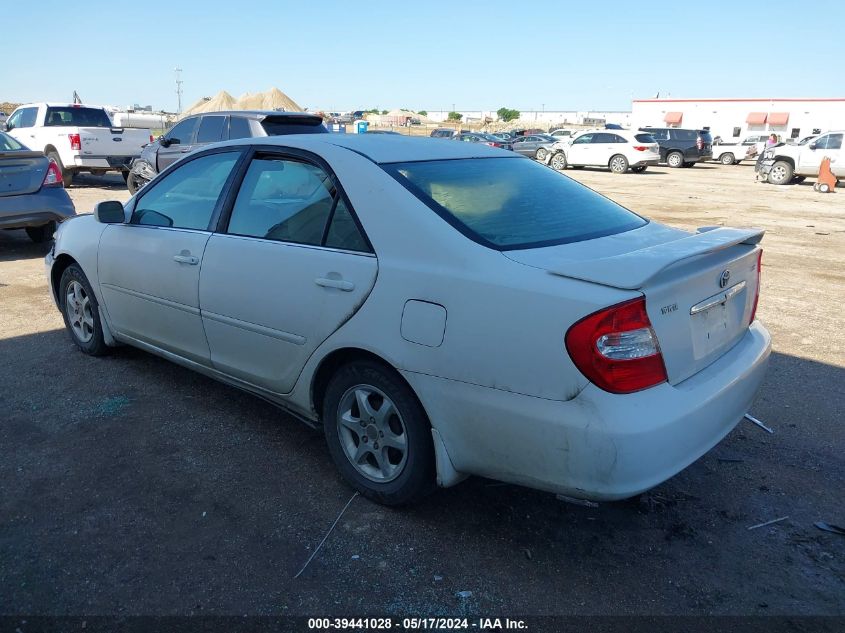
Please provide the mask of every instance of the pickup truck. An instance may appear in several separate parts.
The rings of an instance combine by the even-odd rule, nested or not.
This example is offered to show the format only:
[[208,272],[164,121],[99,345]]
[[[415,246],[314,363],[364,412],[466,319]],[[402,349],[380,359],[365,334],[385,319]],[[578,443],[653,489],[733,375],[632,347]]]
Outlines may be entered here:
[[779,144],[765,149],[755,167],[758,177],[776,185],[785,185],[796,180],[800,181],[809,176],[814,177],[818,176],[822,159],[829,157],[831,170],[837,178],[845,178],[845,150],[843,146],[844,131],[832,131],[824,134],[804,145]]
[[746,137],[741,141],[736,143],[728,142],[713,143],[712,148],[712,159],[726,165],[738,164],[741,160],[756,158],[759,153],[765,146],[769,136],[765,134],[761,135],[751,135]]
[[81,172],[100,174],[110,171],[120,171],[126,179],[132,161],[140,155],[142,147],[153,140],[149,129],[114,128],[110,118],[104,108],[77,104],[34,103],[21,106],[10,115],[6,122],[7,133],[31,149],[42,152],[57,163],[62,173],[65,187],[70,187],[74,174]]

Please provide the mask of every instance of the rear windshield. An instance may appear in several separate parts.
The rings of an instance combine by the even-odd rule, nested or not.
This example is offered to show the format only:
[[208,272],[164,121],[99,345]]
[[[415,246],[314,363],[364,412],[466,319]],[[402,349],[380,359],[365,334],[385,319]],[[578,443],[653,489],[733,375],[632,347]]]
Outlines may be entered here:
[[635,135],[635,139],[639,142],[646,143],[657,143],[656,139],[651,134],[641,133]]
[[10,136],[1,132],[0,133],[0,151],[17,151],[25,149],[20,143]]
[[74,107],[48,107],[44,125],[49,126],[103,127],[107,128],[111,128],[112,124],[104,110],[96,108]]
[[266,117],[261,124],[268,136],[299,134],[328,133],[328,131],[322,123],[322,120],[309,118],[300,119],[292,117]]
[[531,160],[516,158],[489,158],[428,161],[386,164],[381,166],[419,199],[464,234],[483,245],[500,250],[540,247],[582,241],[631,230],[647,224],[644,219],[571,179]]

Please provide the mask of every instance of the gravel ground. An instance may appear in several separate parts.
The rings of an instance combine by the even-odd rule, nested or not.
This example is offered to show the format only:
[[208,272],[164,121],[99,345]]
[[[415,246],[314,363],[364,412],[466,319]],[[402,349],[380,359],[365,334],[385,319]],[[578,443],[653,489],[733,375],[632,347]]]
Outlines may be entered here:
[[[22,231],[0,233],[0,518],[0,614],[80,615],[183,614],[345,615],[536,614],[812,614],[845,615],[845,538],[815,529],[816,520],[843,525],[845,362],[841,312],[845,294],[845,193],[816,195],[809,184],[781,187],[754,184],[752,167],[712,165],[680,170],[661,168],[620,176],[597,170],[571,170],[565,173],[653,219],[686,228],[718,224],[766,227],[763,288],[759,314],[774,336],[773,362],[753,413],[776,430],[773,436],[744,421],[718,447],[680,474],[639,499],[587,508],[565,504],[547,494],[477,478],[436,494],[412,509],[389,510],[357,497],[303,575],[294,578],[352,494],[334,471],[321,435],[260,400],[139,351],[123,347],[102,360],[86,357],[74,348],[48,295],[43,268],[44,248],[31,244]],[[79,212],[89,211],[94,201],[128,197],[119,179],[80,178],[70,191]],[[785,516],[781,523],[749,531],[747,526]]]

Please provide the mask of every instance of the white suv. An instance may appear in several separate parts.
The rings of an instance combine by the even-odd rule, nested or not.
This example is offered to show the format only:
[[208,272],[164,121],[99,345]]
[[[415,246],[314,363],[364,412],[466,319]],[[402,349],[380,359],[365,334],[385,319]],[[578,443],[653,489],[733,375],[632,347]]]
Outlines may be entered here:
[[657,165],[660,159],[659,146],[656,140],[648,133],[623,130],[593,130],[578,135],[571,141],[555,143],[552,149],[549,163],[556,171],[571,166],[599,166],[608,167],[612,173],[641,172],[651,165]]

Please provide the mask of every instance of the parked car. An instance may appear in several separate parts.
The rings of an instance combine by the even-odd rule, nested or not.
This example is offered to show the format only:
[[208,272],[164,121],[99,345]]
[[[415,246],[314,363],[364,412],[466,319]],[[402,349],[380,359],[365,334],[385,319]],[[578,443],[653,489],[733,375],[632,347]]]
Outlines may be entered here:
[[452,138],[456,134],[456,130],[452,128],[436,128],[431,132],[430,137],[435,138]]
[[516,137],[528,135],[543,134],[545,133],[545,131],[536,127],[535,129],[514,129],[509,132],[512,137]]
[[843,138],[845,131],[833,131],[824,134],[804,145],[792,145],[782,144],[766,148],[755,166],[755,171],[771,184],[782,185],[788,184],[796,179],[802,180],[809,176],[814,178],[818,175],[823,157],[831,158],[831,171],[839,178],[845,178],[845,150],[843,150]]
[[770,351],[770,336],[755,317],[759,293],[761,229],[708,228],[692,233],[649,221],[536,162],[477,143],[450,143],[364,134],[286,136],[232,141],[191,153],[125,203],[100,202],[93,213],[59,224],[54,250],[46,258],[49,286],[75,346],[96,357],[118,343],[133,345],[278,404],[312,425],[321,424],[333,460],[348,484],[378,503],[403,504],[474,474],[587,499],[615,499],[633,496],[673,476],[717,444],[747,412],[763,379]]
[[709,131],[701,129],[661,128],[644,127],[639,129],[653,136],[660,146],[660,162],[665,163],[671,168],[686,167],[692,167],[698,162],[712,159],[712,137]]
[[566,129],[560,128],[562,129],[555,129],[548,134],[555,137],[559,140],[569,140],[578,133],[578,130]]
[[31,240],[38,243],[51,239],[57,223],[75,215],[74,205],[63,187],[62,174],[56,162],[46,157],[39,151],[32,151],[8,134],[0,132],[0,229],[24,229]]
[[490,146],[508,150],[513,150],[513,145],[511,142],[505,141],[493,135],[483,133],[471,132],[461,132],[453,137],[454,140],[465,142],[480,143]]
[[508,142],[512,142],[514,137],[507,132],[493,132],[489,135],[504,141]]
[[768,139],[768,135],[761,135],[757,134],[748,136],[736,143],[726,142],[712,144],[712,159],[725,165],[730,165],[737,164],[745,159],[749,159],[756,158],[759,153],[765,146]]
[[77,104],[34,103],[21,106],[15,110],[6,122],[8,133],[22,143],[35,150],[41,151],[55,162],[62,173],[64,187],[70,187],[74,174],[82,172],[103,174],[109,171],[119,171],[126,179],[132,161],[139,156],[143,147],[153,139],[148,129],[115,128],[104,108]]
[[198,114],[185,117],[165,134],[143,148],[140,157],[133,162],[126,186],[133,194],[148,183],[161,171],[187,154],[208,144],[231,139],[294,134],[328,133],[319,114],[275,111],[222,111]]
[[579,167],[586,166],[599,166],[608,167],[613,173],[624,173],[630,170],[636,173],[640,173],[646,170],[648,166],[657,165],[660,158],[658,143],[649,133],[621,130],[611,131],[588,131],[577,136],[570,142],[558,142],[552,147],[549,163],[555,170],[561,170],[571,166]]
[[526,156],[542,161],[544,161],[549,151],[558,140],[554,137],[543,134],[544,135],[527,135],[518,137],[513,139],[512,146],[514,151]]

